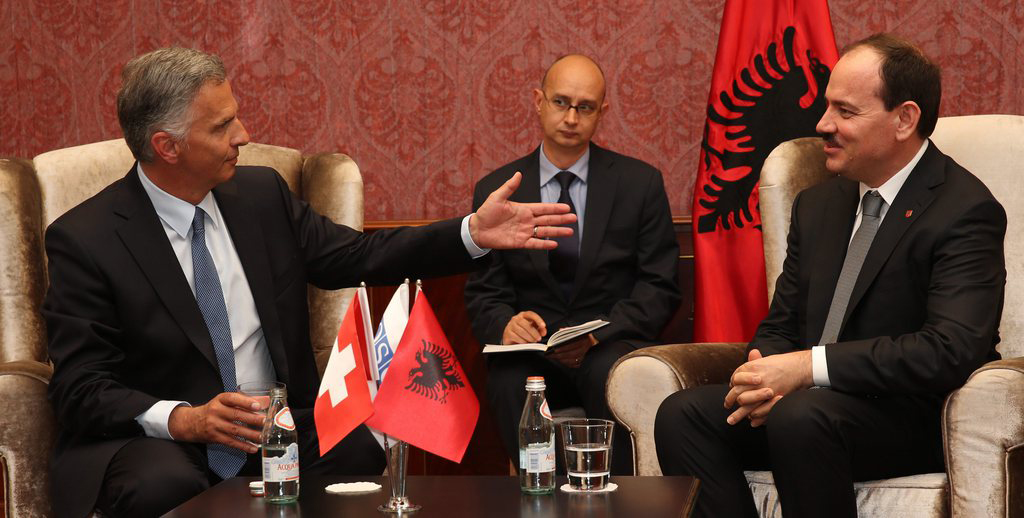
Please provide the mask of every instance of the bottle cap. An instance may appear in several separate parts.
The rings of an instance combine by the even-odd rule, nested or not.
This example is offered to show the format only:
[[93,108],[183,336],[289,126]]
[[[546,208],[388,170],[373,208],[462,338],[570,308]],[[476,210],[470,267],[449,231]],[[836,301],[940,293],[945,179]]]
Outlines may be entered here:
[[250,495],[255,497],[259,497],[264,496],[264,486],[262,480],[258,480],[249,483],[249,487]]
[[544,377],[540,376],[528,376],[526,383],[526,390],[545,390],[545,382]]

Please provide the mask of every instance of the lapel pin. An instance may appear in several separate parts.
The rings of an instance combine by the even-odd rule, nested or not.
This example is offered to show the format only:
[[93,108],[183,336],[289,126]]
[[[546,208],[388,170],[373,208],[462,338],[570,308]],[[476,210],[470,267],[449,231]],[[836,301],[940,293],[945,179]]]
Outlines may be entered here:
[[912,216],[913,212],[913,210],[907,210],[905,213],[905,218],[909,218]]

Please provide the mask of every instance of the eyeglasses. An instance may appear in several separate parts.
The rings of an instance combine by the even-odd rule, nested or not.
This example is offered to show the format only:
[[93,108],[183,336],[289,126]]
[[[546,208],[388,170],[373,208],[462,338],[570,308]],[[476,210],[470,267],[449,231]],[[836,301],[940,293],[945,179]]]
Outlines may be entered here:
[[598,112],[598,108],[595,104],[588,102],[582,102],[575,105],[569,103],[569,101],[563,97],[557,95],[554,99],[548,98],[546,92],[541,91],[545,99],[557,112],[566,113],[571,109],[575,109],[580,117],[588,118],[595,116]]

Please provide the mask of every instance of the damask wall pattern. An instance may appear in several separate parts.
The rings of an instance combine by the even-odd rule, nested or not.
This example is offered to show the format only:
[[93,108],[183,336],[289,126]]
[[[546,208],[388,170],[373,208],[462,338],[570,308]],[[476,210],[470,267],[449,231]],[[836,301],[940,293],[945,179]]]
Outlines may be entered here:
[[[170,44],[200,47],[223,57],[252,140],[311,151],[338,150],[351,155],[363,169],[367,220],[442,218],[467,213],[474,182],[491,170],[533,149],[541,135],[529,99],[546,65],[562,53],[581,52],[597,58],[608,76],[611,107],[596,138],[600,143],[651,162],[664,172],[674,215],[688,217],[711,72],[724,0],[245,0],[0,0],[0,155],[30,157],[47,150],[119,137],[113,101],[123,63],[136,54]],[[892,31],[918,41],[943,66],[945,94],[941,114],[1024,113],[1024,0],[832,0],[829,5],[839,46],[876,31]]]

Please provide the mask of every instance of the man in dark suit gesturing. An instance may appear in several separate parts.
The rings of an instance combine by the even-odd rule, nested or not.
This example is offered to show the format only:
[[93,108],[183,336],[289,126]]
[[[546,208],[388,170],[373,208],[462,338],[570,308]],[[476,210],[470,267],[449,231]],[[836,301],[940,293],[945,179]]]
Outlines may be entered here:
[[835,67],[826,90],[827,108],[816,130],[823,135],[827,169],[840,175],[801,192],[794,202],[786,257],[771,307],[748,347],[748,361],[733,373],[730,384],[695,388],[672,395],[660,407],[654,427],[659,460],[665,474],[691,474],[702,480],[697,509],[700,516],[757,516],[742,470],[771,469],[785,517],[857,516],[853,482],[943,470],[940,415],[943,399],[983,363],[997,358],[998,329],[1005,279],[1003,244],[1007,218],[1002,207],[979,180],[940,151],[928,139],[937,121],[941,90],[939,69],[914,45],[887,35],[876,35],[849,46]]
[[[488,395],[509,457],[518,458],[518,422],[526,399],[525,380],[529,375],[543,375],[547,383],[547,396],[553,408],[582,404],[589,418],[611,418],[605,398],[605,385],[611,365],[620,357],[637,348],[652,344],[680,302],[677,284],[678,247],[660,171],[641,161],[602,148],[589,142],[609,105],[605,99],[605,78],[599,66],[584,55],[567,55],[551,65],[533,99],[545,137],[535,152],[502,167],[480,180],[475,189],[474,208],[484,202],[485,194],[520,170],[523,174],[523,187],[511,198],[521,202],[556,201],[570,204],[579,218],[574,236],[560,240],[558,251],[512,251],[489,254],[487,268],[474,273],[467,284],[465,296],[476,338],[486,344],[536,343],[561,328],[603,317],[611,324],[543,355],[532,352],[491,354],[488,360]],[[618,474],[631,473],[631,450],[627,435],[618,428],[611,472]]]
[[307,282],[328,290],[367,283],[399,283],[403,277],[431,276],[467,270],[486,248],[526,247],[549,249],[556,244],[542,238],[570,235],[570,229],[555,227],[576,221],[566,206],[507,202],[520,177],[503,185],[471,216],[421,227],[367,235],[329,221],[292,195],[278,173],[266,167],[235,167],[239,149],[249,140],[220,58],[194,50],[171,47],[137,57],[126,65],[118,98],[118,116],[128,144],[137,160],[127,175],[55,221],[46,232],[50,284],[44,306],[54,373],[49,390],[60,428],[53,464],[53,503],[58,516],[84,517],[95,507],[108,516],[157,516],[224,478],[259,472],[255,445],[260,433],[244,425],[260,425],[263,417],[252,412],[258,402],[233,391],[242,381],[285,381],[299,433],[300,463],[304,473],[380,474],[384,456],[363,426],[321,459],[311,416],[319,381],[310,345]]

